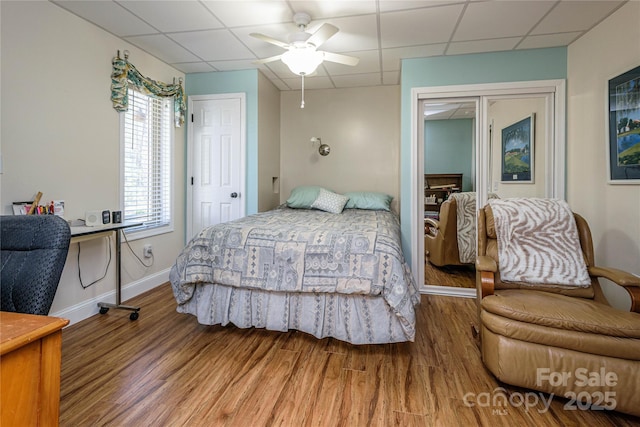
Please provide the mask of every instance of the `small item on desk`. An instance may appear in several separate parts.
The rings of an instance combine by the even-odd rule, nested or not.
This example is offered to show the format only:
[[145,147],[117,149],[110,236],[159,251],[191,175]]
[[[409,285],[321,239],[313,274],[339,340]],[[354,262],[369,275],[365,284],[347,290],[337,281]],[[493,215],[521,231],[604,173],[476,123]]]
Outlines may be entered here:
[[38,204],[42,196],[42,192],[38,192],[27,214],[30,215],[34,214],[37,210]]
[[121,223],[122,221],[121,211],[113,211],[112,214],[112,223],[117,224],[117,223]]

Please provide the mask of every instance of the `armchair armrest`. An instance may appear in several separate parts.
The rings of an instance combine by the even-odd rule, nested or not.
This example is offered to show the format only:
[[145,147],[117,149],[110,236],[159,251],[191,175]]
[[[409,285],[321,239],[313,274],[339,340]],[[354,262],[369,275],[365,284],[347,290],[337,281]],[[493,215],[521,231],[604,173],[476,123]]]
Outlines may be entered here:
[[595,277],[600,277],[605,278],[625,288],[629,294],[631,299],[631,311],[640,313],[640,278],[630,273],[614,268],[590,266],[589,265],[588,270],[589,275]]
[[486,256],[478,256],[476,259],[477,286],[480,293],[480,299],[493,294],[495,286],[495,274],[497,271],[497,264],[493,258]]
[[425,223],[431,227],[438,229],[440,228],[440,222],[432,218],[425,218]]

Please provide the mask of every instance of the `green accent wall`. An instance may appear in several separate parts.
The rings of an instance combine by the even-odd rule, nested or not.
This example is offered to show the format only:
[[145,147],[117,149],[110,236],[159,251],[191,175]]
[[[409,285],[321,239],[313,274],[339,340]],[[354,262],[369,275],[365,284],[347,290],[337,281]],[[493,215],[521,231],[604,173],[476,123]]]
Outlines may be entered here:
[[425,120],[424,133],[425,137],[424,154],[424,174],[440,174],[463,173],[462,191],[473,191],[473,178],[472,173],[473,169],[474,119],[452,119],[450,120]]

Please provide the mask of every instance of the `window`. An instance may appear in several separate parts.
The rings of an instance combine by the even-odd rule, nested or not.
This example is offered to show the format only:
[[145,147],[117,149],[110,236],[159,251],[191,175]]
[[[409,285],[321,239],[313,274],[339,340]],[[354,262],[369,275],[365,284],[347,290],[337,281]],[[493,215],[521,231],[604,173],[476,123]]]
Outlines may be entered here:
[[173,157],[172,150],[174,137],[173,130],[173,98],[158,98],[135,90],[130,87],[128,91],[129,101],[128,110],[122,114],[121,122],[122,166],[121,192],[123,212],[123,221],[142,222],[142,226],[128,229],[128,233],[136,233],[135,237],[142,237],[173,231],[172,206]]

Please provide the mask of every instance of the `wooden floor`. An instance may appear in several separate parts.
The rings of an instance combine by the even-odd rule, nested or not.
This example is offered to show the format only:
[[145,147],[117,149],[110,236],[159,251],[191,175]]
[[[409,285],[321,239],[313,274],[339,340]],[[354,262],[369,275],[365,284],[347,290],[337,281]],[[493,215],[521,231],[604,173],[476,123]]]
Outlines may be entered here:
[[455,266],[449,266],[439,267],[432,265],[428,260],[425,264],[425,285],[431,285],[464,288],[475,288],[475,268],[473,265]]
[[[477,345],[470,333],[470,324],[474,321],[475,303],[472,299],[424,295],[418,310],[418,331],[415,343],[362,346],[354,346],[332,339],[318,339],[300,332],[279,333],[262,330],[198,325],[194,316],[177,314],[170,288],[167,284],[126,302],[142,307],[138,321],[130,321],[126,311],[111,310],[107,315],[97,315],[63,330],[63,340],[60,425],[65,426],[358,426],[638,426],[640,419],[615,413],[563,409],[564,401],[554,397],[548,412],[540,402],[536,407],[482,405],[482,397],[500,394],[500,386],[482,366]],[[532,392],[504,386],[513,400]]]

